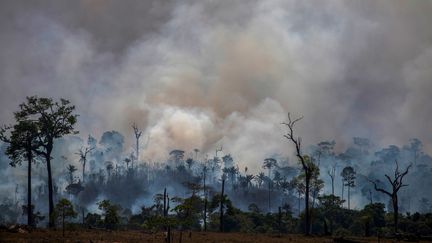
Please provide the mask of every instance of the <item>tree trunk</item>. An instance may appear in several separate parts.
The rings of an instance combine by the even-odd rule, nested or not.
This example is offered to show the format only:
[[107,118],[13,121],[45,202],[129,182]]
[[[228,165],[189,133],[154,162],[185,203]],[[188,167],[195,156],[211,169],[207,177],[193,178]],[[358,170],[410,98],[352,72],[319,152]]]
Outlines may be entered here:
[[[136,156],[137,158],[135,159],[139,160],[139,138],[137,138],[136,141]],[[133,165],[132,163],[132,167],[133,169]],[[145,147],[144,148],[145,150]]]
[[51,160],[50,153],[51,155],[51,150],[46,154],[48,155],[46,158],[48,174],[48,183],[49,209],[49,228],[54,228],[55,226],[55,224],[53,216],[54,209],[53,194],[53,185],[51,167]]
[[83,167],[82,178],[83,184],[84,182],[85,178],[84,180],[85,176],[85,168],[86,162],[84,159],[83,163]]
[[32,202],[31,195],[31,178],[32,174],[31,171],[32,165],[31,167],[32,159],[32,153],[31,151],[27,151],[28,169],[28,177],[27,184],[28,188],[27,195],[27,215],[28,213],[27,222],[28,226],[32,227],[33,225],[33,214],[32,205],[31,200]]
[[335,195],[334,192],[334,179],[332,176],[331,180],[332,192],[333,197]]
[[65,235],[65,216],[64,207],[63,205],[62,212],[62,234],[64,238]]
[[271,212],[271,188],[270,183],[269,181],[268,196],[268,202],[269,212]]
[[271,212],[271,178],[270,180],[271,172],[269,168],[269,177],[268,175],[269,181],[268,196],[268,202],[269,212]]
[[223,209],[224,197],[224,193],[225,179],[223,179],[222,182],[222,187],[220,203],[220,232],[223,232]]
[[164,190],[163,198],[164,196],[163,201],[163,216],[166,217],[166,187]]
[[348,211],[350,208],[350,186],[348,186]]
[[344,198],[344,183],[342,179],[342,189],[341,200],[345,199]]
[[310,235],[310,224],[311,222],[309,204],[309,200],[310,182],[310,177],[309,172],[306,173],[305,190],[305,233],[306,235]]
[[392,199],[393,206],[394,222],[394,231],[396,235],[398,232],[398,199],[397,194],[393,194]]
[[204,186],[203,184],[204,198],[204,213],[203,217],[204,221],[204,230],[206,233],[207,229],[207,220],[206,216],[207,212],[207,202],[206,185],[206,176],[205,172],[203,176],[203,180]]
[[298,213],[299,217],[301,213],[301,193],[302,192],[298,191]]

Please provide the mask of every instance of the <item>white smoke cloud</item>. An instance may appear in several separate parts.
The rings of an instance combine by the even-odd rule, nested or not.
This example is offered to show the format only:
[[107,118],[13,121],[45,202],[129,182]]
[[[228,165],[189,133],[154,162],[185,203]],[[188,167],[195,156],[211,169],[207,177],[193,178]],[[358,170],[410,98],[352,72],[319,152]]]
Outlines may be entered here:
[[[415,12],[427,13],[432,8],[428,3],[396,1],[364,1],[360,4],[341,1],[309,2],[293,1],[188,1],[160,3],[156,1],[135,2],[133,8],[115,1],[43,4],[3,3],[5,11],[13,13],[1,26],[0,89],[5,92],[0,98],[2,105],[0,116],[2,123],[12,122],[12,113],[25,96],[32,95],[63,97],[71,100],[80,115],[78,129],[84,139],[89,132],[97,137],[107,130],[118,130],[126,136],[127,147],[133,143],[131,124],[136,121],[150,139],[147,148],[141,155],[142,159],[163,160],[171,149],[180,148],[189,151],[196,147],[211,155],[217,146],[223,145],[225,153],[231,153],[237,162],[257,170],[263,158],[272,154],[291,155],[291,150],[282,137],[283,128],[280,124],[285,118],[288,111],[306,116],[298,126],[297,134],[303,136],[306,145],[325,139],[335,139],[340,144],[348,143],[352,136],[370,137],[378,144],[390,143],[403,144],[411,137],[419,137],[426,143],[426,149],[431,149],[431,137],[424,132],[431,129],[430,120],[432,112],[426,104],[430,93],[430,40],[432,32],[427,26],[429,16]],[[47,10],[48,5],[57,10],[53,13]]]

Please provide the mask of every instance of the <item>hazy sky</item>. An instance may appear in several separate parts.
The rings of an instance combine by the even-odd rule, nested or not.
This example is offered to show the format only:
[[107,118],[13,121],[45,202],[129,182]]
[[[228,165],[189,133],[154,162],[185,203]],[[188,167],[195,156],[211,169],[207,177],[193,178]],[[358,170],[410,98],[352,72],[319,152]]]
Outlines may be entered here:
[[125,134],[127,141],[133,143],[130,125],[135,122],[145,129],[145,137],[151,137],[142,158],[163,158],[170,149],[179,148],[189,151],[196,147],[209,152],[221,145],[239,161],[248,164],[274,154],[290,154],[290,145],[282,138],[283,128],[279,123],[285,120],[288,111],[304,117],[297,130],[307,145],[326,139],[334,139],[342,145],[351,141],[352,136],[366,137],[381,145],[407,143],[409,138],[418,137],[425,143],[427,149],[432,149],[432,107],[430,103],[432,91],[432,1],[378,0],[346,1],[339,0],[319,1],[287,0],[245,1],[198,0],[194,1],[142,0],[21,1],[17,0],[0,0],[0,124],[12,122],[12,113],[27,96],[34,95],[68,98],[76,105],[79,116],[78,130],[84,139],[90,132],[98,138],[105,130],[117,130]]

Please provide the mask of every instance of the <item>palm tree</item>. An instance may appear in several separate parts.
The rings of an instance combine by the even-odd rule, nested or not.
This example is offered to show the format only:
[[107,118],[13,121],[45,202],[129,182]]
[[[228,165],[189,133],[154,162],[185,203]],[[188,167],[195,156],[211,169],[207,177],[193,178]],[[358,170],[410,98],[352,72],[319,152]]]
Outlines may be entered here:
[[245,178],[246,184],[247,182],[248,187],[252,187],[252,181],[255,177],[252,175],[246,175]]
[[271,191],[272,187],[271,174],[271,169],[277,165],[277,161],[273,158],[266,158],[262,167],[265,169],[268,169],[268,189],[268,199],[269,211],[271,211]]
[[265,169],[268,169],[269,171],[268,177],[271,177],[271,169],[277,165],[277,161],[275,159],[271,158],[266,158],[264,161],[264,163],[262,167]]
[[69,164],[67,168],[69,175],[70,184],[73,184],[74,180],[73,177],[73,173],[78,170],[77,169],[74,165]]
[[82,148],[76,153],[75,154],[79,155],[80,159],[79,160],[82,164],[82,179],[84,183],[85,177],[85,168],[87,160],[87,157],[90,151],[91,152],[94,148],[86,147],[84,148]]
[[256,178],[254,178],[258,185],[258,188],[261,188],[262,184],[263,183],[265,178],[265,174],[262,172],[261,172],[256,176],[254,177]]
[[230,177],[231,184],[233,189],[234,189],[235,177],[238,173],[239,173],[238,168],[237,168],[233,166],[231,167],[225,168],[223,169],[223,173],[228,174]]

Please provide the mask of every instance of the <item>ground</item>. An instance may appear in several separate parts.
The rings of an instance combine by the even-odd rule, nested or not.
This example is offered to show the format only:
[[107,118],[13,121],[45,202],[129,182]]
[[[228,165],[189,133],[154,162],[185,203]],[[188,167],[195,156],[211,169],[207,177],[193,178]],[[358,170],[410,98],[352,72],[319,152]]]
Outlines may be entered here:
[[[64,238],[61,230],[49,230],[37,229],[30,233],[13,233],[5,231],[0,231],[0,242],[96,242],[164,242],[164,233],[157,233],[153,234],[140,231],[114,231],[92,230],[66,231]],[[271,234],[225,233],[183,232],[181,241],[180,240],[180,232],[173,232],[173,242],[181,242],[187,243],[192,242],[225,242],[223,243],[233,242],[309,242],[378,242],[377,238],[357,238],[353,237],[345,238],[349,241],[343,241],[339,239],[334,239],[330,237],[305,237],[301,235],[294,235],[290,234],[286,235]],[[393,242],[390,240],[381,240],[379,242]]]

